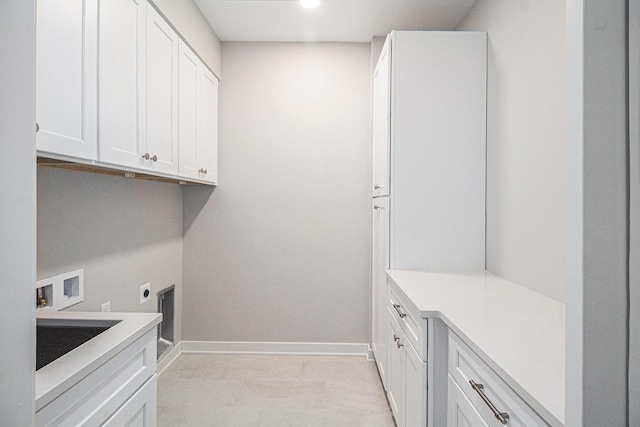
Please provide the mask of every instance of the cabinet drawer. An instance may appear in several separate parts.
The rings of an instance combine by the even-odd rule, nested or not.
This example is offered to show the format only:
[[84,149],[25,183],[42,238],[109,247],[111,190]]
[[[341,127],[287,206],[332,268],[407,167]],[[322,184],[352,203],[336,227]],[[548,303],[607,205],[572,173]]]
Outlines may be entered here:
[[75,426],[92,425],[99,425],[108,418],[156,372],[156,329],[154,328],[80,381],[36,413],[36,426],[48,426],[71,425]]
[[[548,424],[528,406],[524,400],[518,395],[476,354],[453,332],[449,331],[449,373],[478,412],[489,426],[503,427],[504,425],[516,427],[524,427],[547,426]],[[479,393],[472,386],[470,381],[481,384],[483,393],[499,412],[508,414],[507,424],[502,424],[496,417],[488,405],[484,402]]]
[[422,361],[427,361],[427,319],[423,319],[407,305],[396,290],[395,285],[389,278],[388,280],[389,303],[388,306],[389,310],[397,321],[404,332],[407,338],[414,348]]
[[142,387],[100,427],[138,426],[143,427],[155,427],[157,422],[157,376],[154,374],[150,380]]
[[447,426],[452,427],[488,427],[487,424],[452,377],[448,374],[448,399],[447,422]]

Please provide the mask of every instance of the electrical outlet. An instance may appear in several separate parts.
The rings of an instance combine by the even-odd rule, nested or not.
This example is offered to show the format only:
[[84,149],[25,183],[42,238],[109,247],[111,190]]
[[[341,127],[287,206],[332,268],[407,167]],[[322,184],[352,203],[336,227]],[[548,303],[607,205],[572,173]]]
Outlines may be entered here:
[[140,287],[140,304],[142,304],[150,300],[151,298],[151,294],[150,289],[151,285],[149,281],[141,286]]
[[111,310],[110,301],[104,302],[106,303],[101,304],[101,312],[110,312]]

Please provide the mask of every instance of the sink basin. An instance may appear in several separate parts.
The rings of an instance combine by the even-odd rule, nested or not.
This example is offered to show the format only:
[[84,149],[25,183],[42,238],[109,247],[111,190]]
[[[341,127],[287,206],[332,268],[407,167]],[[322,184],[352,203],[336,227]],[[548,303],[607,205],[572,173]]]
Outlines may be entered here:
[[37,319],[36,371],[92,339],[116,324],[120,321],[104,320],[56,319]]

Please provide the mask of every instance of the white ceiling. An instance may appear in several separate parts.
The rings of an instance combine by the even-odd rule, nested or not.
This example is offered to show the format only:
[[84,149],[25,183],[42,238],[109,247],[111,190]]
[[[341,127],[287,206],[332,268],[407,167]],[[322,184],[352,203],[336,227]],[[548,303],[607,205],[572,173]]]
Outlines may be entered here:
[[221,41],[269,41],[292,42],[369,42],[373,36],[384,36],[392,30],[453,30],[477,0],[321,0],[321,5],[315,9],[304,9],[297,0],[196,0],[196,3]]

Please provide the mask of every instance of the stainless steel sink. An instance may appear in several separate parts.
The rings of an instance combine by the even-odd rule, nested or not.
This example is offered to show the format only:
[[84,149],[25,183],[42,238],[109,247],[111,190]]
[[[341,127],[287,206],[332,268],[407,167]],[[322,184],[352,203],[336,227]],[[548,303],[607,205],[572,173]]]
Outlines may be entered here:
[[37,344],[36,371],[80,346],[120,322],[116,320],[95,320],[73,319],[37,319]]

